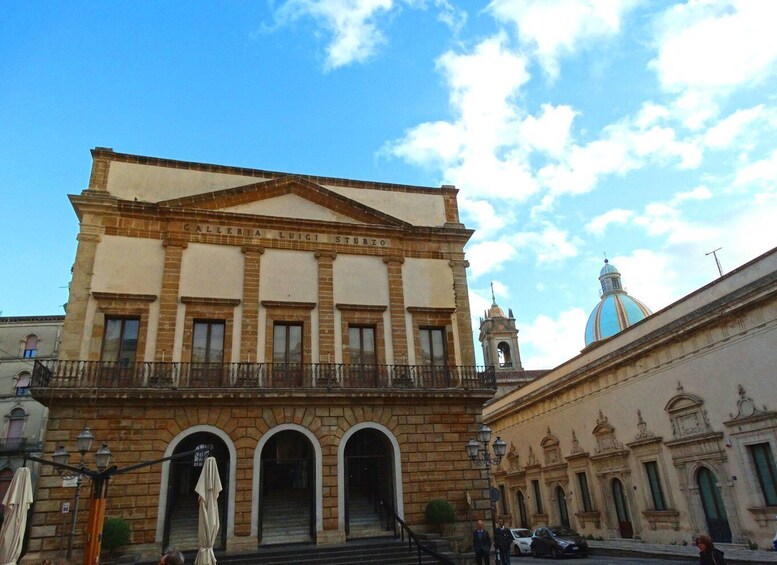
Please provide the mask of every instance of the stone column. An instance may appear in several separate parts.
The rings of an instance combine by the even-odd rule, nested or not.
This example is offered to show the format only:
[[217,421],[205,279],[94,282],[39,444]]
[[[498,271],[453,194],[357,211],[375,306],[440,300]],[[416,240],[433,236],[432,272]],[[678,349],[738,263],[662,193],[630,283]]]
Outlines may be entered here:
[[156,342],[155,361],[160,362],[173,360],[173,352],[178,309],[181,266],[183,250],[187,247],[187,242],[182,240],[166,239],[163,243],[165,254],[163,276],[160,300],[160,308]]
[[319,363],[335,363],[335,341],[333,279],[333,262],[336,257],[336,252],[316,252],[315,256],[318,260],[318,314],[319,336]]
[[242,247],[244,257],[241,343],[239,359],[242,363],[258,362],[257,355],[258,329],[259,319],[260,262],[261,256],[264,252],[264,247],[246,245]]
[[69,287],[69,296],[66,308],[66,316],[63,326],[59,357],[60,360],[76,360],[80,359],[84,333],[86,313],[91,289],[91,280],[94,268],[97,247],[100,240],[100,228],[96,226],[81,225],[81,230],[77,237],[78,245],[75,259],[72,270],[72,277]]
[[387,266],[392,340],[393,346],[394,364],[408,364],[408,348],[405,311],[402,266],[404,262],[404,257],[391,256],[383,259]]
[[466,268],[469,268],[469,262],[462,259],[459,260],[455,259],[449,261],[453,276],[454,286],[454,293],[456,309],[456,317],[458,332],[458,338],[461,354],[460,364],[464,366],[475,366],[475,357],[471,321],[466,273]]

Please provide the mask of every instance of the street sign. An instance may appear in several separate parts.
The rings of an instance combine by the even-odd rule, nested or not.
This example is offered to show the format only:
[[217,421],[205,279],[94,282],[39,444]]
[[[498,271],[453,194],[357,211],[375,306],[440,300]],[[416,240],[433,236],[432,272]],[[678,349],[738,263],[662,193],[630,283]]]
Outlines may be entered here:
[[77,477],[67,478],[63,479],[62,487],[76,487],[78,483],[78,477],[76,476]]
[[65,514],[69,513],[70,509],[70,503],[68,502],[63,502],[61,508],[61,513]]

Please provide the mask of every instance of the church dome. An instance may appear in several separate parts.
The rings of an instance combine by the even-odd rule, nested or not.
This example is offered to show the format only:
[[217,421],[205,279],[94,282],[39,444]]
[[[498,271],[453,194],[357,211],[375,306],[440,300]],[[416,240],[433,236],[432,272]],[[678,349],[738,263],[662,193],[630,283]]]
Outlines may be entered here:
[[614,335],[652,314],[651,310],[639,300],[628,295],[621,285],[620,274],[618,270],[605,259],[605,264],[600,273],[599,278],[602,289],[602,295],[600,301],[590,314],[585,330],[585,342],[586,346]]

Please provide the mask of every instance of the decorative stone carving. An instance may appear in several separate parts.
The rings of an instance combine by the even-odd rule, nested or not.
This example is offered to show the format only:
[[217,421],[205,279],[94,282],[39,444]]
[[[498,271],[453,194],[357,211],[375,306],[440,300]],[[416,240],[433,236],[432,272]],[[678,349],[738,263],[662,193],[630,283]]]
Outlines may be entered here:
[[506,455],[507,467],[508,472],[517,472],[521,471],[520,461],[520,457],[513,442],[511,442],[509,451]]
[[671,398],[665,407],[665,411],[669,412],[672,427],[673,435],[675,439],[704,434],[713,433],[706,410],[703,407],[704,402],[702,398],[689,393],[685,393],[682,386],[678,383],[678,394]]
[[729,417],[733,420],[738,420],[745,419],[766,414],[768,411],[767,405],[763,405],[762,409],[758,408],[752,398],[746,395],[746,392],[743,386],[739,384],[737,389],[739,398],[737,402],[738,411],[736,415],[729,413]]
[[623,444],[617,441],[615,435],[615,428],[609,424],[607,417],[599,409],[599,415],[597,419],[597,424],[593,431],[596,441],[596,445],[593,451],[597,454],[625,449]]
[[638,441],[655,437],[655,434],[651,431],[647,429],[647,424],[643,419],[641,414],[641,410],[637,410],[638,420],[638,432],[635,437],[635,441]]
[[539,465],[539,463],[535,455],[531,446],[529,448],[529,454],[527,458],[527,466],[535,466]]
[[578,455],[586,452],[582,449],[576,436],[575,430],[573,428],[572,433],[572,447],[569,455]]
[[559,440],[551,432],[548,426],[546,435],[541,442],[541,447],[543,448],[545,465],[555,465],[562,462],[561,451],[559,445]]

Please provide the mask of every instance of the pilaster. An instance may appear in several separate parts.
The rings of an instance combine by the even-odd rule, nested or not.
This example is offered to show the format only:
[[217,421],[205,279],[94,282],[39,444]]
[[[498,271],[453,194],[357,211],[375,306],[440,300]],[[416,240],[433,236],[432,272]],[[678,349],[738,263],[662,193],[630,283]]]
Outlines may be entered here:
[[166,239],[163,243],[165,254],[162,285],[160,297],[160,308],[156,342],[155,360],[159,362],[172,361],[178,308],[181,267],[183,251],[187,247],[187,242],[182,240]]
[[70,292],[66,309],[66,315],[62,332],[62,339],[59,357],[62,360],[76,360],[80,358],[87,307],[91,288],[91,279],[94,268],[97,247],[100,241],[100,228],[96,226],[82,225],[81,230],[77,237],[78,245],[75,259],[72,271],[73,275],[69,288]]
[[393,363],[398,364],[408,364],[408,349],[406,325],[402,266],[404,262],[404,257],[393,256],[382,258],[387,267],[391,328],[393,348]]
[[461,354],[461,359],[460,364],[464,366],[475,366],[475,357],[471,323],[468,289],[466,274],[466,270],[469,266],[469,261],[463,260],[450,260],[449,263],[452,271],[454,284],[454,296],[456,308],[455,316],[457,322],[458,338]]
[[318,261],[318,315],[319,337],[319,361],[326,363],[335,362],[335,349],[334,300],[333,277],[333,263],[337,253],[319,251],[314,254]]
[[260,269],[261,256],[264,252],[264,248],[257,246],[243,246],[242,251],[244,255],[242,314],[241,344],[239,357],[241,362],[257,362],[258,325],[259,315]]

